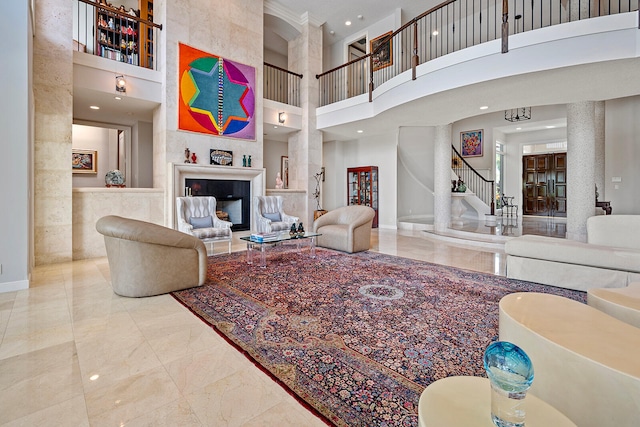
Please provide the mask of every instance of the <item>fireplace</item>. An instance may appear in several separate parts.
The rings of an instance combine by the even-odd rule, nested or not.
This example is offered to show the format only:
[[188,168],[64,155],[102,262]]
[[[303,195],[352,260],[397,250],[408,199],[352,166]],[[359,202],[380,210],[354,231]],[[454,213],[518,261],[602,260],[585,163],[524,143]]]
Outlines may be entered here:
[[232,231],[238,231],[249,230],[251,227],[251,182],[247,180],[198,179],[185,178],[185,192],[189,192],[190,196],[212,196],[216,198],[216,209],[228,214],[228,221],[233,222]]
[[[250,167],[218,166],[214,165],[178,163],[169,163],[167,173],[168,187],[167,210],[167,225],[177,230],[175,211],[176,207],[175,203],[176,197],[185,195],[186,179],[201,180],[240,181],[246,181],[250,183],[249,200],[243,198],[243,210],[248,205],[248,214],[242,218],[242,223],[248,223],[247,230],[255,229],[255,216],[250,206],[250,203],[253,197],[263,195],[265,191],[264,174],[264,168]],[[230,201],[227,197],[220,197],[220,200],[225,200]],[[247,213],[246,209],[243,213]],[[238,229],[237,225],[234,229]]]

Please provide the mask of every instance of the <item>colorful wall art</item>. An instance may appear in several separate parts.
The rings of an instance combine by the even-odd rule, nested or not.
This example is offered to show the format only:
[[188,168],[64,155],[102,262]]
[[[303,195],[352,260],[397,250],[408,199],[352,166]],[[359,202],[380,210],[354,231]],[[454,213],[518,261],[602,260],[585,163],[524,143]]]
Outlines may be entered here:
[[461,157],[479,157],[483,155],[483,130],[481,129],[479,130],[465,131],[460,133]]
[[179,113],[178,129],[183,130],[234,138],[252,140],[256,140],[255,109],[255,85],[256,77],[255,68],[213,55],[180,43],[179,48]]

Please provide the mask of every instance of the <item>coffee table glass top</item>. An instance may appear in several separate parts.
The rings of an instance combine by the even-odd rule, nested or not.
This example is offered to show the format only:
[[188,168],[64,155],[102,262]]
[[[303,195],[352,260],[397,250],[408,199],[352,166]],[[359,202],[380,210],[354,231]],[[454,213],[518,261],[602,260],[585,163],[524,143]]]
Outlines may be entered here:
[[276,243],[286,241],[293,241],[301,239],[316,237],[320,236],[322,234],[311,232],[306,232],[302,235],[291,236],[288,231],[286,231],[264,240],[264,241],[253,240],[250,236],[246,236],[240,237],[240,240],[246,241],[252,243],[259,244]]

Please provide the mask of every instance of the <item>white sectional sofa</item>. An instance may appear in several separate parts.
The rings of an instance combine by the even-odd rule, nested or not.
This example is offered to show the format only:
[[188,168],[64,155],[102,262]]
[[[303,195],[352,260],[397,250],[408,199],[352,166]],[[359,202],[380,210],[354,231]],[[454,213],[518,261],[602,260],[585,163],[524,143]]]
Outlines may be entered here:
[[586,291],[591,288],[615,288],[626,287],[632,282],[640,281],[640,215],[601,215],[588,218],[587,223],[587,243],[542,236],[526,235],[511,239],[505,244],[507,277],[571,289]]

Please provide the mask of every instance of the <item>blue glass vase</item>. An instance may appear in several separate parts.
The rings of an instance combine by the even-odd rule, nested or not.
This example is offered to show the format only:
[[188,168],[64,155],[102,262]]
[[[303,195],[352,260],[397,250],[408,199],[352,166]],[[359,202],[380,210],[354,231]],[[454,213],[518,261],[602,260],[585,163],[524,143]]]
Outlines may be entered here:
[[493,423],[499,427],[525,427],[525,402],[526,394],[532,383],[534,376],[534,370],[530,359],[524,351],[514,344],[504,341],[497,341],[489,345],[485,351],[484,358],[484,367],[491,384],[491,415]]

